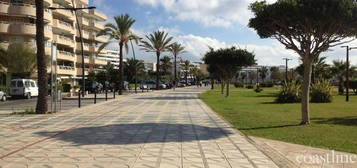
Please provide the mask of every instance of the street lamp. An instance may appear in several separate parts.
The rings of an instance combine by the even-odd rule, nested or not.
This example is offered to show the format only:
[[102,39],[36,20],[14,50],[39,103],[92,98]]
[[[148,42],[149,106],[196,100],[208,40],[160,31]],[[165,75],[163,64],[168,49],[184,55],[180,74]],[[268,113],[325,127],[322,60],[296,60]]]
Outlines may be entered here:
[[341,46],[341,48],[346,48],[346,102],[350,101],[349,100],[349,69],[350,65],[349,60],[349,51],[355,49],[357,49],[357,47]]
[[288,61],[292,60],[293,59],[283,58],[283,61],[284,59],[286,64],[286,68],[285,79],[287,83],[288,80]]
[[[134,81],[135,85],[134,83],[135,90],[135,93],[137,93],[137,66],[138,64],[135,65],[134,74]],[[132,39],[130,39],[130,41],[132,49],[134,61],[136,64],[136,58],[134,49],[132,41]]]
[[66,7],[62,8],[49,7],[48,9],[51,10],[69,10],[73,12],[74,12],[76,19],[78,29],[80,37],[81,47],[82,65],[82,86],[81,90],[79,94],[79,101],[78,105],[80,109],[81,105],[81,99],[80,95],[81,93],[84,98],[85,88],[85,70],[84,53],[84,49],[83,51],[84,45],[83,47],[84,43],[83,41],[82,30],[79,21],[77,13],[78,10],[85,10],[96,9],[96,7],[92,6],[81,8],[75,8],[75,5],[74,0],[72,0],[72,3],[73,7],[65,8]]

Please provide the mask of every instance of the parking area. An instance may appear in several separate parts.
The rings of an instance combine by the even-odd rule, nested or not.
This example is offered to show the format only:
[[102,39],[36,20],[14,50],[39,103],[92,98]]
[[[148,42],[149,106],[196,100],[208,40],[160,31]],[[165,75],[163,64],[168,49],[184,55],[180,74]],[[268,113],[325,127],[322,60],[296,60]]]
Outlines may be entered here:
[[[35,97],[31,99],[9,99],[5,102],[0,102],[0,115],[7,115],[12,113],[16,113],[23,112],[26,110],[36,110],[36,106],[37,98]],[[78,97],[66,97],[61,100],[57,102],[57,112],[70,110],[76,108],[78,108]],[[81,99],[81,106],[86,106],[94,104],[94,94],[90,94],[85,96],[85,97]],[[96,102],[99,103],[105,101],[106,101],[105,96],[105,94],[98,94],[97,97]],[[113,93],[108,93],[108,100],[113,99]],[[50,110],[51,108],[51,97],[48,98],[48,104]],[[133,92],[127,92],[124,94],[130,94]]]

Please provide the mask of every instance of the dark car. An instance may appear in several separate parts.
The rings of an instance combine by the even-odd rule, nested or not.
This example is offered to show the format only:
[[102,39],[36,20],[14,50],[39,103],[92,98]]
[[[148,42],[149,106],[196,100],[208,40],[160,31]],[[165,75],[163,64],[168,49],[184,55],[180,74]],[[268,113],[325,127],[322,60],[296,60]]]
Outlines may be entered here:
[[100,93],[103,91],[103,85],[101,83],[94,81],[88,81],[90,82],[86,82],[85,89],[87,91],[90,93],[95,93],[93,92]]

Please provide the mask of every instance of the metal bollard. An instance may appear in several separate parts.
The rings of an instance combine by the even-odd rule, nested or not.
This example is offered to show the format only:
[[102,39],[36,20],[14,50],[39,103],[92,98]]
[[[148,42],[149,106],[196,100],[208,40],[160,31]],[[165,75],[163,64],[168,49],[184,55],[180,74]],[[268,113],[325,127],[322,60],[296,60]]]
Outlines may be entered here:
[[108,94],[107,96],[108,91],[106,87],[105,92],[105,99],[107,102],[108,96],[107,98]]
[[81,90],[79,90],[78,95],[78,108],[81,108]]
[[96,104],[97,98],[97,92],[98,91],[94,90],[94,104]]
[[113,89],[113,97],[115,100],[115,89]]

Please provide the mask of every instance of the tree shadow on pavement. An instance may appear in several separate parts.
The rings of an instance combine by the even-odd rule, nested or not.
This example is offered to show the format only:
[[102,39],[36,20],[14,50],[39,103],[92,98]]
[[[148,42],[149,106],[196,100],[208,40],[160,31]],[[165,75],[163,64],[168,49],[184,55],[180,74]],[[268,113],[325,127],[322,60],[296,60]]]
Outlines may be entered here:
[[160,97],[140,97],[135,99],[146,100],[190,100],[199,99],[196,97],[189,97],[181,96],[171,97],[167,96],[164,96]]
[[208,140],[221,138],[233,133],[223,128],[206,127],[198,125],[184,124],[151,123],[138,123],[136,124],[119,124],[94,127],[84,127],[72,129],[68,131],[44,132],[37,132],[36,134],[46,137],[52,136],[55,139],[67,142],[71,142],[74,146],[89,145],[98,145],[102,144],[113,145],[134,144],[168,142],[189,142],[198,140]]

